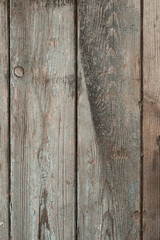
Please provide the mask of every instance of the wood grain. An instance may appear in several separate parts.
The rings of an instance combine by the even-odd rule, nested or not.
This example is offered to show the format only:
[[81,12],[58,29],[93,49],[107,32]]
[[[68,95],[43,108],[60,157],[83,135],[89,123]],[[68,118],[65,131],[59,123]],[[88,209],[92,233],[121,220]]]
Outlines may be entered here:
[[8,240],[9,238],[9,182],[9,131],[8,133],[9,125],[8,113],[9,105],[8,107],[9,97],[9,93],[8,88],[9,90],[8,82],[9,78],[8,73],[8,62],[9,64],[8,57],[8,14],[7,7],[8,9],[7,1],[2,0],[4,1],[0,1],[0,153],[1,151],[0,158],[0,240]]
[[[62,239],[69,240],[74,239],[74,225],[75,185],[74,187],[75,175],[75,118],[75,47],[74,40],[75,36],[74,21],[74,5],[72,1],[49,0],[11,0],[11,69],[11,164],[11,238],[15,240],[54,239],[58,240]],[[23,68],[24,72],[16,69],[17,66]]]
[[79,0],[78,13],[78,36],[79,40],[78,57],[78,78],[79,82],[78,101],[78,151],[79,155],[78,162],[78,240],[84,240],[88,239],[97,240],[112,239],[116,240],[133,239],[140,239],[140,109],[139,105],[140,97],[140,0],[124,0],[120,1],[112,0]]
[[160,86],[160,54],[159,50],[160,46],[160,20],[159,16],[160,8],[160,2],[157,0],[152,1],[150,0],[146,0],[144,3],[144,24],[143,28],[144,50],[144,61],[143,65],[144,83],[144,101],[143,132],[144,155],[143,178],[144,185],[143,190],[144,190],[143,199],[143,230],[144,234],[143,239],[148,240],[156,240],[160,239]]

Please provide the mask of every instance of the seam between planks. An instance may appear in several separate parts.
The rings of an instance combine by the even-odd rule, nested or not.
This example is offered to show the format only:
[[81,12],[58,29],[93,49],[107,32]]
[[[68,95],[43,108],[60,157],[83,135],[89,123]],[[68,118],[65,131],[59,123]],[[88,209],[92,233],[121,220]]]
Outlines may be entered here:
[[141,169],[140,178],[141,182],[140,197],[140,232],[140,239],[143,240],[143,166],[144,162],[143,155],[143,96],[144,98],[143,93],[143,18],[144,4],[144,0],[141,0],[140,3],[141,6],[140,7],[141,10],[140,11],[141,16],[140,17],[140,21],[141,27],[140,25],[141,30],[140,35],[140,49],[141,73],[141,90],[140,88],[141,94],[141,104],[140,123],[140,141],[141,147],[140,145],[141,151]]
[[10,78],[11,74],[10,65],[10,0],[8,0],[7,4],[8,4],[7,8],[8,26],[8,176],[9,180],[8,193],[9,197],[8,195],[9,200],[8,205],[8,222],[9,220],[8,233],[9,239],[11,239],[11,104],[11,99]]
[[75,20],[75,240],[79,239],[78,238],[78,0],[75,0],[75,7],[74,11],[75,17],[74,22]]

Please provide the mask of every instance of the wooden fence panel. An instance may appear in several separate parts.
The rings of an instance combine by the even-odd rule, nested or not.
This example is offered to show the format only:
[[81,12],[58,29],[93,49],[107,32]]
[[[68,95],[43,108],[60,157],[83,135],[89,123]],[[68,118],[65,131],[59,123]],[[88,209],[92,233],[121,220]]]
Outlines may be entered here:
[[[159,50],[160,22],[159,18],[160,4],[158,0],[77,0],[13,0],[7,1],[1,0],[0,5],[0,133],[1,156],[0,161],[0,239],[30,240],[35,239],[84,240],[88,239],[95,240],[113,239],[118,240],[128,239],[133,240],[143,239],[147,240],[160,238],[160,196],[159,192],[160,172],[160,147],[159,94],[160,57]],[[143,150],[143,166],[141,160],[141,150]],[[140,227],[143,219],[143,235]],[[75,22],[76,8],[77,6],[77,22]],[[143,75],[140,74],[143,61]],[[78,38],[76,47],[76,34]],[[76,150],[78,154],[76,159]]]
[[144,104],[143,125],[143,143],[144,147],[143,182],[144,183],[143,190],[143,230],[144,234],[143,239],[148,240],[152,239],[155,240],[160,239],[160,117],[159,113],[160,103],[160,54],[159,50],[160,46],[160,4],[159,0],[144,0],[143,29],[143,51],[144,55],[143,59],[143,71],[144,81],[143,79],[144,91],[143,95],[144,100]]
[[52,1],[44,0],[11,0],[10,30],[11,56],[11,238],[16,240],[47,239],[62,239],[69,240],[74,239],[75,231],[75,187],[74,183],[75,179],[75,37],[74,14],[74,4],[72,0],[56,0]]
[[2,0],[4,1],[0,1],[0,240],[9,240],[9,130],[9,116],[8,112],[9,106],[8,107],[9,99],[9,91],[8,78],[9,80],[8,73],[8,67],[9,63],[8,58],[8,10],[7,12],[8,6],[7,1]]
[[78,152],[79,156],[78,161],[78,239],[82,240],[90,239],[94,240],[101,239],[113,239],[117,240],[132,239],[140,239],[140,146],[140,108],[139,104],[140,98],[140,12],[140,0],[124,0],[120,1],[110,0],[79,0],[78,11],[78,79],[79,83],[78,96]]

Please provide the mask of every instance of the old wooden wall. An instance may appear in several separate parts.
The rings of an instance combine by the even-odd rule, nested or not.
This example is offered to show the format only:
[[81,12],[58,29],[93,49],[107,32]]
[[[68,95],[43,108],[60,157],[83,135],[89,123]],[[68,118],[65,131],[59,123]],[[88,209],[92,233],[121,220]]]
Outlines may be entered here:
[[159,113],[160,103],[159,91],[160,87],[160,4],[159,0],[7,0],[0,0],[0,157],[0,240],[110,240],[160,240],[160,117]]

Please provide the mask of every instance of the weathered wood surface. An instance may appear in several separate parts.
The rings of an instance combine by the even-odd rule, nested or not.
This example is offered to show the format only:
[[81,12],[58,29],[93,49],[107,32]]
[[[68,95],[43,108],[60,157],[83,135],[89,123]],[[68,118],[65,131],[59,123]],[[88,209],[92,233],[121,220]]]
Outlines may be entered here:
[[4,1],[0,1],[0,240],[8,240],[9,238],[9,182],[9,150],[8,152],[9,146],[9,137],[8,126],[9,128],[8,112],[9,108],[8,103],[9,96],[8,91],[9,87],[8,86],[8,62],[9,64],[8,57],[8,14],[7,7],[8,9],[7,1],[2,0]]
[[144,78],[143,83],[144,87],[144,103],[143,110],[144,108],[143,123],[143,141],[144,149],[143,180],[144,184],[143,191],[143,230],[144,234],[143,239],[146,240],[156,240],[160,239],[160,116],[159,112],[160,106],[160,54],[159,50],[160,46],[160,4],[159,0],[144,0],[143,39],[144,44],[143,49],[144,55],[143,72]]
[[[51,239],[61,239],[69,240],[74,239],[75,218],[74,214],[75,210],[75,188],[74,184],[75,168],[75,81],[75,51],[74,6],[73,1],[49,0],[25,0],[11,0],[10,32],[11,50],[11,238],[15,240]],[[18,66],[23,68],[15,68]]]
[[97,240],[112,239],[116,240],[133,239],[140,239],[140,110],[139,106],[140,96],[140,0],[124,0],[120,1],[110,0],[79,0],[78,13],[78,36],[79,40],[78,59],[78,74],[79,78],[78,101],[78,151],[79,155],[78,162],[78,239],[88,239]]

